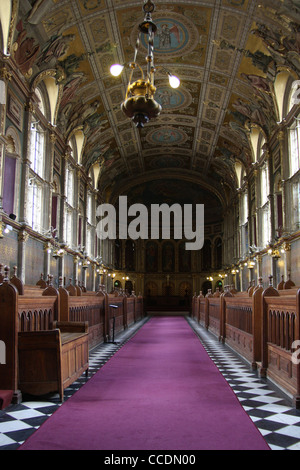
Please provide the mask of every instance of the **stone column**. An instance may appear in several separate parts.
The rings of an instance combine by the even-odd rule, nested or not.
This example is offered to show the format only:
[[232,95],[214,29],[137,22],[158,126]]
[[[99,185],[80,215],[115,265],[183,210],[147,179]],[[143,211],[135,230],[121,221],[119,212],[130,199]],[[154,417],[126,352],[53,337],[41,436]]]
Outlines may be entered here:
[[26,249],[26,244],[28,240],[29,236],[29,235],[23,228],[18,234],[18,276],[23,283],[25,284],[26,280],[25,271]]
[[47,279],[49,274],[50,274],[50,261],[51,251],[52,246],[50,242],[46,242],[44,245],[44,279]]
[[0,181],[0,212],[3,207],[3,192],[4,164],[6,144],[5,137],[6,110],[7,106],[7,87],[8,83],[11,79],[11,74],[5,65],[1,64],[3,66],[0,70],[0,176],[1,174]]
[[274,188],[273,167],[273,160],[272,156],[268,150],[267,155],[268,172],[269,178],[269,192],[268,196],[269,204],[269,215],[270,231],[270,235],[271,239],[270,241],[272,244],[275,239],[276,232],[275,231],[275,219],[274,192]]

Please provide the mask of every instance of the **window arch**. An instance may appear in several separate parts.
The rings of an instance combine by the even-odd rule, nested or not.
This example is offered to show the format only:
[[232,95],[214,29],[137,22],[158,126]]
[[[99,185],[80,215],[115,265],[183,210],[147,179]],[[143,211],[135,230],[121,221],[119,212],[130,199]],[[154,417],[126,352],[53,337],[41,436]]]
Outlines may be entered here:
[[290,177],[297,173],[300,168],[300,114],[295,117],[294,121],[289,130],[289,175]]
[[42,195],[43,193],[43,189],[42,185],[39,181],[33,178],[29,181],[28,200],[28,211],[27,216],[29,225],[36,231],[41,231],[42,227],[42,218],[41,216],[43,207],[42,206],[43,199]]
[[242,256],[243,256],[247,255],[248,251],[248,219],[249,215],[248,206],[248,192],[249,191],[245,190],[241,193],[240,201],[239,214],[239,220],[240,242],[240,251]]
[[39,120],[33,117],[31,122],[30,135],[30,153],[29,157],[30,161],[30,166],[32,171],[41,178],[44,178],[45,162],[45,132]]
[[48,198],[44,197],[48,190],[47,183],[51,169],[46,167],[46,152],[48,135],[46,111],[47,93],[42,87],[36,87],[34,91],[38,100],[37,104],[31,118],[29,140],[29,148],[28,157],[30,162],[30,166],[28,186],[27,217],[28,224],[35,230],[40,232],[44,229],[48,230],[50,226],[43,227],[48,219],[47,215],[49,210],[46,205]]
[[75,190],[75,183],[74,170],[69,163],[66,168],[65,183],[65,188],[66,204],[64,218],[65,216],[64,233],[64,239],[66,243],[70,246],[72,246],[74,239],[73,231],[74,217]]

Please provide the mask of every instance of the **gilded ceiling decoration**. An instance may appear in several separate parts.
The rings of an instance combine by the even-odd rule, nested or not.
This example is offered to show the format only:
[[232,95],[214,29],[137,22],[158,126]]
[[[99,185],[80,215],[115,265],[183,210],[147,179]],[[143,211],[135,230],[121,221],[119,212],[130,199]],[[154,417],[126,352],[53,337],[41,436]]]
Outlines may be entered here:
[[[82,128],[86,138],[82,164],[89,170],[94,163],[100,164],[99,190],[105,194],[121,193],[125,184],[159,179],[167,174],[178,180],[194,181],[200,186],[204,183],[218,194],[223,194],[222,204],[227,203],[224,185],[234,191],[236,187],[234,164],[237,160],[243,163],[246,170],[251,166],[251,150],[249,144],[249,132],[251,125],[258,125],[267,137],[271,136],[278,118],[272,99],[274,79],[278,70],[286,68],[298,77],[300,69],[299,53],[300,49],[299,31],[300,7],[298,0],[209,0],[171,1],[157,0],[152,17],[157,26],[154,43],[154,60],[157,67],[156,82],[157,89],[156,98],[163,108],[160,115],[140,130],[119,109],[126,93],[128,76],[112,77],[109,72],[110,65],[116,62],[124,63],[132,60],[139,24],[143,18],[143,0],[21,0],[22,17],[17,26],[15,41],[18,45],[14,56],[26,81],[32,82],[41,70],[56,69],[56,81],[63,86],[57,125],[67,139],[77,127]],[[181,78],[181,87],[175,90],[169,88],[164,74],[158,69],[162,65]],[[142,36],[137,61],[145,64],[146,42]],[[22,53],[26,48],[26,59]]]

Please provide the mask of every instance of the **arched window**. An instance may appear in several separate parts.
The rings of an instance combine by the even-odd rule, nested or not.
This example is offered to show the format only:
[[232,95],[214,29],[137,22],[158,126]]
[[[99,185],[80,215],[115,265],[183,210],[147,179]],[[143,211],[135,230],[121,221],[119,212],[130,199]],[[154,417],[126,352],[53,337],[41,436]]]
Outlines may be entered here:
[[29,225],[36,231],[41,231],[42,227],[42,218],[41,216],[43,207],[42,204],[43,200],[42,196],[43,192],[43,186],[39,181],[34,178],[32,178],[29,183],[28,196],[28,211],[27,216]]
[[75,201],[74,198],[75,194],[74,189],[75,191],[74,182],[75,182],[74,175],[74,171],[71,165],[67,165],[65,181],[66,185],[65,189],[66,201],[65,215],[64,238],[65,242],[70,246],[75,242],[74,237],[74,232],[73,228],[74,220],[74,205]]
[[270,210],[268,197],[269,193],[269,180],[268,167],[266,162],[261,169],[260,174],[260,205],[258,225],[260,229],[260,239],[259,246],[265,247],[269,244],[270,240],[271,231],[270,222]]
[[71,166],[68,166],[66,170],[66,189],[65,191],[67,203],[72,207],[74,206],[74,171]]
[[30,153],[30,157],[31,167],[32,171],[42,178],[44,178],[44,167],[45,145],[45,132],[42,127],[40,123],[33,118],[31,124]]
[[260,174],[260,186],[261,206],[262,206],[268,202],[269,186],[269,181],[268,168],[266,164],[262,167]]
[[43,226],[47,223],[48,217],[45,194],[48,188],[46,188],[48,175],[50,168],[46,169],[45,158],[47,139],[47,131],[46,122],[47,116],[44,116],[45,110],[44,101],[42,97],[43,93],[41,89],[36,88],[35,92],[39,99],[40,104],[33,114],[31,120],[30,126],[29,147],[29,152],[30,168],[28,186],[27,219],[30,226],[35,230],[40,232],[44,229],[48,230],[50,226]]
[[241,195],[240,202],[239,215],[240,237],[240,251],[242,256],[243,256],[247,255],[248,249],[248,194],[247,190],[244,190]]
[[300,168],[300,114],[295,118],[294,122],[290,128],[289,135],[289,169],[290,177],[294,175]]

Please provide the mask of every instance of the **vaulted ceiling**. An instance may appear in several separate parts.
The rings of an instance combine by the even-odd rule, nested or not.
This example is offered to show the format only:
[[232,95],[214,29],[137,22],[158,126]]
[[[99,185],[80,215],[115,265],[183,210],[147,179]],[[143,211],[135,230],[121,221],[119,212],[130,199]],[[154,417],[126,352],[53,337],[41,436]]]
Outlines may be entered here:
[[[175,90],[169,88],[165,74],[158,69],[156,76],[157,91],[155,97],[162,106],[161,115],[138,130],[120,109],[127,88],[128,74],[117,78],[110,76],[110,65],[116,62],[123,63],[132,61],[139,24],[143,19],[143,0],[22,0],[23,24],[18,28],[23,28],[36,39],[39,49],[33,71],[56,68],[58,82],[64,86],[59,112],[58,129],[66,135],[81,124],[86,139],[82,163],[88,170],[96,163],[100,165],[99,190],[107,195],[116,195],[142,185],[145,187],[154,180],[172,181],[172,191],[176,180],[182,182],[178,189],[188,194],[190,186],[197,184],[202,190],[217,197],[221,206],[228,204],[231,192],[236,189],[235,162],[240,161],[247,168],[251,166],[251,151],[247,135],[250,120],[260,126],[268,136],[277,122],[267,82],[273,57],[272,53],[281,38],[290,35],[292,28],[288,15],[292,8],[297,13],[296,1],[265,0],[260,3],[255,0],[192,0],[154,1],[156,8],[152,16],[158,28],[154,43],[154,65],[165,67],[181,79],[181,87]],[[145,65],[146,45],[142,39],[137,59],[141,65]]]

